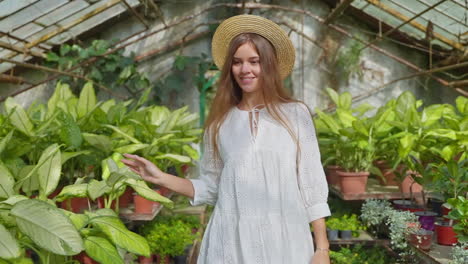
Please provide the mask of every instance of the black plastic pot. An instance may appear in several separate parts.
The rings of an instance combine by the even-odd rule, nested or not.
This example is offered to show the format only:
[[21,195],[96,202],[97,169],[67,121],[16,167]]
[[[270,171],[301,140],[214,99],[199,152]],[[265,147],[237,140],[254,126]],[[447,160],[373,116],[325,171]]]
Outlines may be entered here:
[[340,231],[336,230],[327,229],[327,232],[328,240],[338,240],[338,232]]
[[444,201],[434,198],[429,198],[429,204],[433,211],[437,213],[437,216],[442,216],[442,214],[441,207],[444,202]]
[[352,231],[350,230],[340,230],[339,234],[341,239],[351,239],[352,237]]
[[187,262],[187,255],[182,255],[184,256],[174,256],[173,259],[174,260],[174,264],[186,264]]

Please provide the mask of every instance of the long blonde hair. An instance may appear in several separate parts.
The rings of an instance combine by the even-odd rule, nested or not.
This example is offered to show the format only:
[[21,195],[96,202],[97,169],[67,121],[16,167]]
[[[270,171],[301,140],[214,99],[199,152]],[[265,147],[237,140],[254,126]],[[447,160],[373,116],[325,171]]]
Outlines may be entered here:
[[264,100],[265,107],[272,117],[284,126],[297,144],[297,137],[291,127],[284,114],[279,106],[281,103],[298,102],[298,100],[292,98],[290,94],[285,90],[280,76],[276,52],[272,44],[262,36],[252,33],[242,33],[234,38],[231,42],[225,62],[221,70],[219,85],[207,119],[205,125],[205,130],[209,133],[211,142],[217,156],[219,152],[217,141],[219,130],[229,111],[233,107],[237,106],[242,101],[242,90],[236,82],[232,73],[232,67],[233,57],[238,48],[242,45],[247,43],[251,45],[259,55],[261,71],[259,82],[262,88],[262,93]]

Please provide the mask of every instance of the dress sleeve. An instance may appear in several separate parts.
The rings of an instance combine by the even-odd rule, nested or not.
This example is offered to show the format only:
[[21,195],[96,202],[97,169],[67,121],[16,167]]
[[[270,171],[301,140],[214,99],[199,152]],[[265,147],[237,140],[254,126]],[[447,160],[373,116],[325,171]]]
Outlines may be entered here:
[[216,203],[218,195],[218,188],[219,180],[223,167],[223,163],[221,159],[215,156],[214,149],[212,145],[210,137],[208,135],[207,130],[204,135],[204,153],[200,162],[199,171],[199,179],[190,179],[193,185],[194,189],[194,198],[190,201],[191,205],[195,206],[203,204],[209,204],[213,205]]
[[320,154],[313,121],[309,110],[304,104],[300,103],[297,108],[297,121],[298,125],[297,134],[300,148],[297,159],[298,182],[300,191],[308,216],[309,222],[331,215],[329,207],[327,203],[328,193],[328,188],[323,167],[321,163]]

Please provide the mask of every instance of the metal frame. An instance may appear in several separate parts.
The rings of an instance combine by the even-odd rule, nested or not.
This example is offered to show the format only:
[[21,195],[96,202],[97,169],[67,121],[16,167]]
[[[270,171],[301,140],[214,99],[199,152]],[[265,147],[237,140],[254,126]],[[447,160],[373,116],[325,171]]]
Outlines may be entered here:
[[345,11],[345,9],[349,7],[352,3],[355,0],[341,0],[341,1],[332,11],[326,18],[324,22],[324,24],[328,24]]
[[432,9],[446,1],[448,0],[442,0],[424,10],[415,16],[401,24],[385,32],[384,34],[373,41],[369,42],[366,46],[361,49],[361,51],[368,47],[371,44],[373,44],[379,41],[385,37],[389,35],[397,30],[403,26],[409,23],[413,20]]
[[146,29],[147,27],[148,30],[149,26],[144,20],[136,11],[133,7],[130,6],[126,0],[121,0],[125,5],[132,13],[145,27]]
[[[396,10],[387,6],[383,4],[378,0],[365,0],[368,2],[379,8],[384,11],[401,20],[404,21],[411,20],[407,16],[402,14]],[[443,42],[451,46],[463,51],[465,49],[463,45],[455,41],[449,39],[436,32],[433,32],[434,37]],[[410,21],[409,24],[422,31],[426,33],[427,29],[424,25],[422,25],[418,22],[414,21]]]

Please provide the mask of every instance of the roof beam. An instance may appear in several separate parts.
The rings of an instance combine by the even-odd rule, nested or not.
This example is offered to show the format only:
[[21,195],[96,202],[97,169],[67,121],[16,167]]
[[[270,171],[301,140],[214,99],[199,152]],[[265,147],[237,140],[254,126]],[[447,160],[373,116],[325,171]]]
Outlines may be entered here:
[[[398,11],[385,5],[378,0],[365,0],[368,2],[379,8],[403,21],[407,21],[411,19]],[[434,37],[447,44],[458,49],[463,51],[465,49],[463,45],[455,41],[449,39],[438,33],[434,32],[433,33]],[[415,21],[409,21],[408,23],[412,25],[414,27],[424,32],[427,32],[427,28],[423,25]]]
[[362,51],[363,50],[372,44],[374,44],[379,41],[383,39],[385,37],[389,35],[405,25],[413,21],[413,20],[434,8],[446,1],[447,0],[442,0],[429,7],[410,19],[405,21],[405,22],[394,28],[386,32],[381,36],[378,37],[374,40],[370,42],[364,47],[360,50]]
[[324,24],[328,25],[330,23],[336,18],[343,13],[345,9],[349,7],[354,0],[340,0],[340,2],[325,19]]
[[45,56],[43,53],[34,51],[29,49],[25,47],[22,47],[19,45],[18,44],[12,45],[6,42],[0,40],[0,47],[10,50],[20,53],[25,54],[30,54],[36,57],[45,58]]
[[134,8],[130,6],[126,0],[121,0],[125,5],[132,13],[145,27],[146,28],[148,29],[149,27],[148,23],[138,14]]

